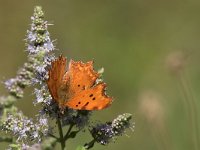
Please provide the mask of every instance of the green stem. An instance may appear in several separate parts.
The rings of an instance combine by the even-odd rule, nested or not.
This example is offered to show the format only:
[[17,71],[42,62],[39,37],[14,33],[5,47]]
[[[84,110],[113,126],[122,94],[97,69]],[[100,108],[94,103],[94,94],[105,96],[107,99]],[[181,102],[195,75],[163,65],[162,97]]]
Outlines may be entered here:
[[58,140],[60,139],[54,135],[49,133],[49,136]]
[[59,133],[60,137],[61,149],[64,150],[65,150],[65,141],[63,136],[63,132],[61,124],[59,117],[57,120]]
[[74,125],[75,124],[70,124],[70,126],[65,136],[64,135],[64,140],[65,142],[68,138],[68,136],[69,136],[72,129]]

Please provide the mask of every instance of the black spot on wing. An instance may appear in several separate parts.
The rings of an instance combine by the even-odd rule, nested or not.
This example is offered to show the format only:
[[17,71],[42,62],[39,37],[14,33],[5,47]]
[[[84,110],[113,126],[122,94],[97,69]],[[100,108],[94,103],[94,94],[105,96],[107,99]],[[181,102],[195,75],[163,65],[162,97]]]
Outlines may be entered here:
[[86,106],[90,103],[88,101],[84,106]]

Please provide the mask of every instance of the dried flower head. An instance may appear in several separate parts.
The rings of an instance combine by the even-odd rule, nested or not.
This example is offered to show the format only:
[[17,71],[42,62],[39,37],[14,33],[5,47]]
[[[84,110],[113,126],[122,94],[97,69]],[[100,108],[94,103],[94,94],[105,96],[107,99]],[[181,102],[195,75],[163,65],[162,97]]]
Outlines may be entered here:
[[187,58],[189,57],[184,53],[180,51],[175,51],[177,52],[174,52],[168,55],[166,61],[166,65],[169,70],[172,74],[178,75],[185,67]]
[[159,94],[152,91],[146,91],[142,93],[139,98],[139,112],[146,118],[149,123],[160,125],[163,124],[164,112],[164,108],[162,104],[162,99],[160,95]]

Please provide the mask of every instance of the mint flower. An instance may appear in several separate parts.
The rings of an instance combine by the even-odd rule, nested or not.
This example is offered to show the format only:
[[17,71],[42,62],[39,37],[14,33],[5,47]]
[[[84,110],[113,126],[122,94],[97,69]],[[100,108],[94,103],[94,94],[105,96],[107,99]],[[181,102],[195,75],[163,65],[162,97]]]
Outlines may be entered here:
[[[119,136],[125,133],[125,130],[129,128],[132,130],[133,130],[134,126],[134,124],[130,122],[132,115],[127,113],[120,115],[115,119],[111,122],[108,122],[104,124],[97,124],[97,125],[92,127],[92,129],[90,129],[90,132],[93,137],[95,141],[103,145],[107,145],[109,143],[118,136]],[[90,144],[86,144],[85,147],[88,147],[89,145]]]
[[34,123],[32,119],[28,119],[30,118],[24,116],[22,112],[19,112],[14,115],[10,114],[9,116],[8,114],[7,120],[3,123],[2,128],[5,131],[13,134],[17,139],[17,141],[24,143],[36,143],[41,142],[42,135],[43,136],[48,134],[48,124],[47,120],[43,118],[39,118],[39,123]]
[[76,126],[79,130],[82,129],[89,124],[89,120],[91,115],[91,112],[90,111],[82,110],[78,110],[68,109],[66,113],[63,115],[62,120],[63,125],[68,125],[72,124]]
[[28,30],[27,33],[27,50],[29,53],[30,54],[36,54],[40,52],[40,51],[44,51],[48,53],[49,52],[54,50],[54,47],[49,36],[49,33],[47,29],[48,28],[48,24],[47,21],[44,21],[44,14],[41,7],[40,6],[36,6],[34,11],[34,15],[30,18],[32,19],[31,30]]
[[32,20],[31,29],[27,31],[27,37],[26,41],[28,56],[28,60],[18,72],[16,77],[8,80],[5,83],[6,88],[9,90],[10,94],[15,96],[17,98],[22,98],[23,96],[23,91],[25,87],[33,85],[33,83],[37,83],[41,84],[43,82],[47,79],[48,79],[48,74],[47,69],[50,65],[52,60],[54,59],[54,55],[49,53],[54,50],[54,47],[52,42],[49,36],[48,28],[48,24],[47,21],[44,21],[44,14],[40,6],[35,7],[33,18],[32,16],[31,18]]
[[120,115],[115,119],[113,120],[111,126],[112,126],[112,130],[113,130],[115,136],[118,136],[123,134],[127,128],[130,128],[132,131],[134,127],[134,124],[132,123],[130,123],[131,117],[132,119],[132,114],[126,113],[121,115]]
[[96,142],[101,143],[99,144],[105,145],[109,143],[115,135],[112,128],[111,123],[108,123],[104,124],[98,124],[90,130],[91,133]]

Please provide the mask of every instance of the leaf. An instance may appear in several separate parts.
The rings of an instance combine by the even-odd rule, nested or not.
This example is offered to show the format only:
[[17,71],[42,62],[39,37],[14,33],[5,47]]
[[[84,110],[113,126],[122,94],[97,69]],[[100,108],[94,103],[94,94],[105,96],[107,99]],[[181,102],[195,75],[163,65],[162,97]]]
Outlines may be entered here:
[[79,132],[79,130],[77,131],[72,131],[69,136],[69,138],[75,138],[77,133]]
[[79,146],[75,149],[78,150],[86,150],[84,146]]
[[9,147],[13,150],[21,150],[20,145],[16,144],[10,144]]

